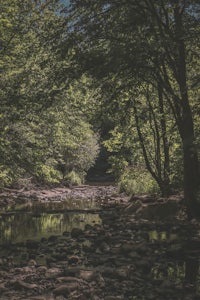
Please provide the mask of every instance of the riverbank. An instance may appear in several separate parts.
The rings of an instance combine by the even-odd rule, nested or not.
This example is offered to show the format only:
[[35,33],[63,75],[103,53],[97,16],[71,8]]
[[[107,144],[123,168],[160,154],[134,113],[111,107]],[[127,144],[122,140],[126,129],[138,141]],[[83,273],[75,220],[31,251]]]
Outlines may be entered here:
[[0,208],[7,207],[5,206],[12,205],[22,203],[29,201],[39,201],[43,202],[52,201],[63,201],[67,198],[68,199],[92,199],[96,201],[101,200],[110,201],[115,200],[119,200],[118,197],[123,201],[127,201],[129,197],[127,197],[123,194],[119,195],[117,187],[112,184],[108,184],[104,185],[103,183],[96,184],[92,183],[87,185],[75,186],[70,188],[66,187],[56,187],[52,188],[48,187],[35,187],[31,189],[25,190],[27,189],[3,189],[0,193]]
[[[101,209],[98,213],[101,219],[100,223],[87,224],[82,228],[75,228],[47,238],[43,237],[39,240],[29,240],[19,243],[10,243],[5,247],[1,244],[0,273],[0,300],[55,300],[74,299],[109,300],[115,299],[122,300],[196,300],[200,299],[200,280],[198,266],[199,262],[200,228],[198,223],[189,223],[177,214],[170,218],[153,218],[153,207],[158,212],[158,207],[166,211],[166,201],[160,198],[155,199],[146,195],[136,199],[127,197],[122,194],[118,194],[117,188],[113,186],[91,186],[87,185],[70,189],[65,188],[41,189],[30,191],[5,191],[2,200],[9,196],[15,204],[19,201],[63,202],[66,197],[72,199],[92,199],[100,204]],[[179,204],[182,197],[178,196],[169,201]],[[16,261],[14,257],[18,253],[21,259]],[[150,207],[151,214],[147,214],[147,207]],[[141,211],[146,211],[142,216]]]

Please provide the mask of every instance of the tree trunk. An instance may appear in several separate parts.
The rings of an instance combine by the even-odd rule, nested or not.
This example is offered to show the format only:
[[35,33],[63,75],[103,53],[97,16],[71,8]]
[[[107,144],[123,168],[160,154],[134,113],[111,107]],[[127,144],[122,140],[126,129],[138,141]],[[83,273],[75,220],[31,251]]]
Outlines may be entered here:
[[198,203],[199,183],[199,174],[198,159],[197,150],[195,144],[195,139],[193,119],[192,113],[189,101],[187,87],[186,64],[186,57],[185,50],[184,35],[182,21],[182,12],[180,6],[182,4],[178,4],[174,10],[175,24],[175,29],[177,48],[177,58],[178,80],[181,98],[181,102],[182,116],[179,130],[181,135],[183,147],[183,155],[184,177],[184,193],[185,203],[187,207],[187,211],[189,219],[200,216],[200,203]]
[[170,181],[169,177],[170,171],[170,167],[169,148],[169,144],[167,136],[167,130],[164,107],[163,92],[162,84],[159,81],[158,84],[158,90],[159,108],[159,112],[161,116],[161,120],[160,121],[161,125],[161,129],[163,145],[164,156],[163,171],[163,182],[164,180],[163,192],[162,192],[164,196],[169,196],[170,192]]
[[193,125],[189,110],[184,115],[182,131],[183,150],[184,176],[184,194],[185,202],[187,209],[189,219],[200,216],[200,203],[198,202],[199,182],[199,172],[197,151],[194,142],[195,141],[194,136]]

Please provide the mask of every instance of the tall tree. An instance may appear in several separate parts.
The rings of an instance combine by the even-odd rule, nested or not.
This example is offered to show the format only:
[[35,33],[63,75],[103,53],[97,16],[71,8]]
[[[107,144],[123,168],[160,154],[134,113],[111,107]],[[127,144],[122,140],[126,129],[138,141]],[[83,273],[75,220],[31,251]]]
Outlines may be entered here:
[[[71,65],[71,59],[73,55],[66,32],[66,27],[68,23],[68,18],[60,13],[61,8],[57,0],[26,1],[18,0],[10,1],[2,0],[2,17],[0,21],[0,66],[1,70],[0,81],[0,95],[1,99],[0,116],[0,185],[9,184],[15,179],[21,176],[31,175],[47,181],[58,181],[72,169],[81,175],[92,165],[98,152],[97,137],[93,132],[87,118],[80,111],[80,104],[82,101],[82,110],[86,112],[89,94],[89,79],[85,78],[85,85],[81,80],[76,83],[72,80],[75,67]],[[75,85],[79,91],[75,96]],[[62,164],[62,170],[57,166]],[[81,88],[84,84],[85,89]]]
[[[146,0],[116,1],[102,0],[98,2],[71,0],[71,13],[75,16],[71,32],[79,38],[76,47],[77,60],[83,67],[83,71],[89,71],[99,79],[115,78],[132,83],[131,88],[140,86],[144,83],[159,84],[159,98],[162,102],[162,95],[166,98],[181,138],[182,144],[184,179],[184,194],[189,218],[196,217],[200,206],[198,197],[200,187],[199,176],[199,166],[195,131],[194,133],[193,99],[188,98],[191,92],[194,76],[188,72],[190,64],[192,64],[199,50],[198,36],[199,32],[199,1],[179,1],[156,1]],[[163,140],[167,156],[167,140],[165,135]],[[165,125],[162,119],[161,126],[165,134]],[[163,108],[160,101],[160,114]],[[194,48],[193,42],[197,43]]]

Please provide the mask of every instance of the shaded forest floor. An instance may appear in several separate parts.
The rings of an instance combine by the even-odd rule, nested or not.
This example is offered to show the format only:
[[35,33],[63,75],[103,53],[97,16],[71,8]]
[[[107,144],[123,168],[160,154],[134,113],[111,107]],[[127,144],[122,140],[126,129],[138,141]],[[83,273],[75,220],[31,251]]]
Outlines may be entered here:
[[[0,299],[8,300],[17,300],[21,299],[32,300],[53,300],[76,299],[83,300],[87,299],[96,300],[128,299],[143,300],[196,300],[200,299],[199,255],[200,243],[200,227],[198,222],[186,222],[184,212],[181,208],[181,195],[171,197],[167,203],[165,199],[146,195],[130,199],[122,194],[118,194],[117,188],[111,185],[105,186],[86,186],[70,189],[64,188],[28,190],[30,191],[4,190],[0,195],[2,211],[8,205],[30,201],[63,201],[67,198],[86,199],[92,199],[99,204],[99,214],[102,220],[101,224],[90,225],[86,224],[84,230],[74,227],[71,232],[66,231],[57,236],[52,236],[38,240],[28,240],[23,243],[7,244],[7,255],[0,257]],[[14,261],[13,254],[22,251],[22,248],[27,250],[20,262]],[[0,245],[1,248],[6,246]]]

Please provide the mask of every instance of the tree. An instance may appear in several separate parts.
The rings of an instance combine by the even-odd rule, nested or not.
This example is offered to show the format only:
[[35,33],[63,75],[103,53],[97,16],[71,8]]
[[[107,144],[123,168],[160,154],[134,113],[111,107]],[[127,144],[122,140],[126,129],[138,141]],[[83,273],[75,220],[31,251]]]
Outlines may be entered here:
[[[68,169],[73,169],[82,176],[93,163],[98,152],[98,137],[94,133],[89,123],[89,118],[79,112],[81,104],[84,112],[90,96],[89,87],[89,79],[85,78],[85,90],[81,89],[81,80],[75,84],[74,80],[74,70],[70,60],[73,55],[71,48],[63,49],[63,45],[69,43],[66,33],[68,19],[60,14],[60,6],[57,1],[52,0],[44,1],[26,1],[16,0],[11,2],[2,0],[3,14],[0,31],[1,35],[0,64],[2,71],[0,79],[1,90],[0,127],[0,156],[1,184],[10,184],[19,177],[30,176],[45,181],[59,182],[62,178],[58,165],[62,163],[66,169],[63,175],[69,173]],[[79,95],[75,95],[75,85],[79,91]]]
[[[193,42],[197,41],[199,32],[199,6],[198,1],[189,2],[185,1],[153,1],[147,0],[139,1],[135,0],[129,1],[100,1],[94,3],[90,1],[81,2],[74,0],[71,4],[71,11],[75,17],[73,24],[73,34],[79,38],[76,47],[77,61],[82,64],[83,71],[89,72],[98,79],[106,80],[112,78],[131,84],[130,89],[136,89],[145,84],[159,85],[159,102],[164,95],[166,100],[167,110],[172,115],[181,139],[182,145],[184,180],[184,194],[189,218],[196,216],[199,206],[199,167],[196,143],[196,136],[194,131],[193,102],[189,97],[195,77],[187,71],[196,58],[199,50],[199,43],[193,46]],[[162,117],[160,123],[164,136],[163,144],[165,149],[165,156],[168,157],[167,134]],[[140,131],[140,125],[137,121],[138,112],[134,110],[138,131],[138,135],[142,143]],[[165,108],[160,101],[160,111]],[[152,118],[157,112],[153,109]],[[154,131],[157,126],[154,121]],[[164,165],[168,165],[167,158]],[[143,148],[144,159],[146,156]]]
[[[193,118],[191,102],[188,95],[189,83],[187,69],[187,64],[191,63],[192,59],[188,51],[188,47],[192,43],[188,43],[190,30],[198,29],[198,26],[194,26],[196,22],[195,7],[192,8],[192,13],[188,11],[190,7],[185,1],[181,1],[169,2],[164,5],[159,5],[160,10],[158,15],[158,6],[153,4],[151,1],[145,1],[147,7],[151,12],[152,16],[156,21],[154,26],[154,30],[162,43],[163,54],[160,58],[160,63],[158,67],[158,77],[162,83],[163,87],[168,95],[171,95],[168,98],[169,105],[171,105],[182,142],[183,150],[184,182],[184,191],[185,201],[187,206],[189,218],[195,216],[199,208],[198,196],[199,192],[199,166],[197,149],[195,143],[194,121]],[[194,32],[195,37],[198,32]],[[166,38],[169,45],[166,44]]]

